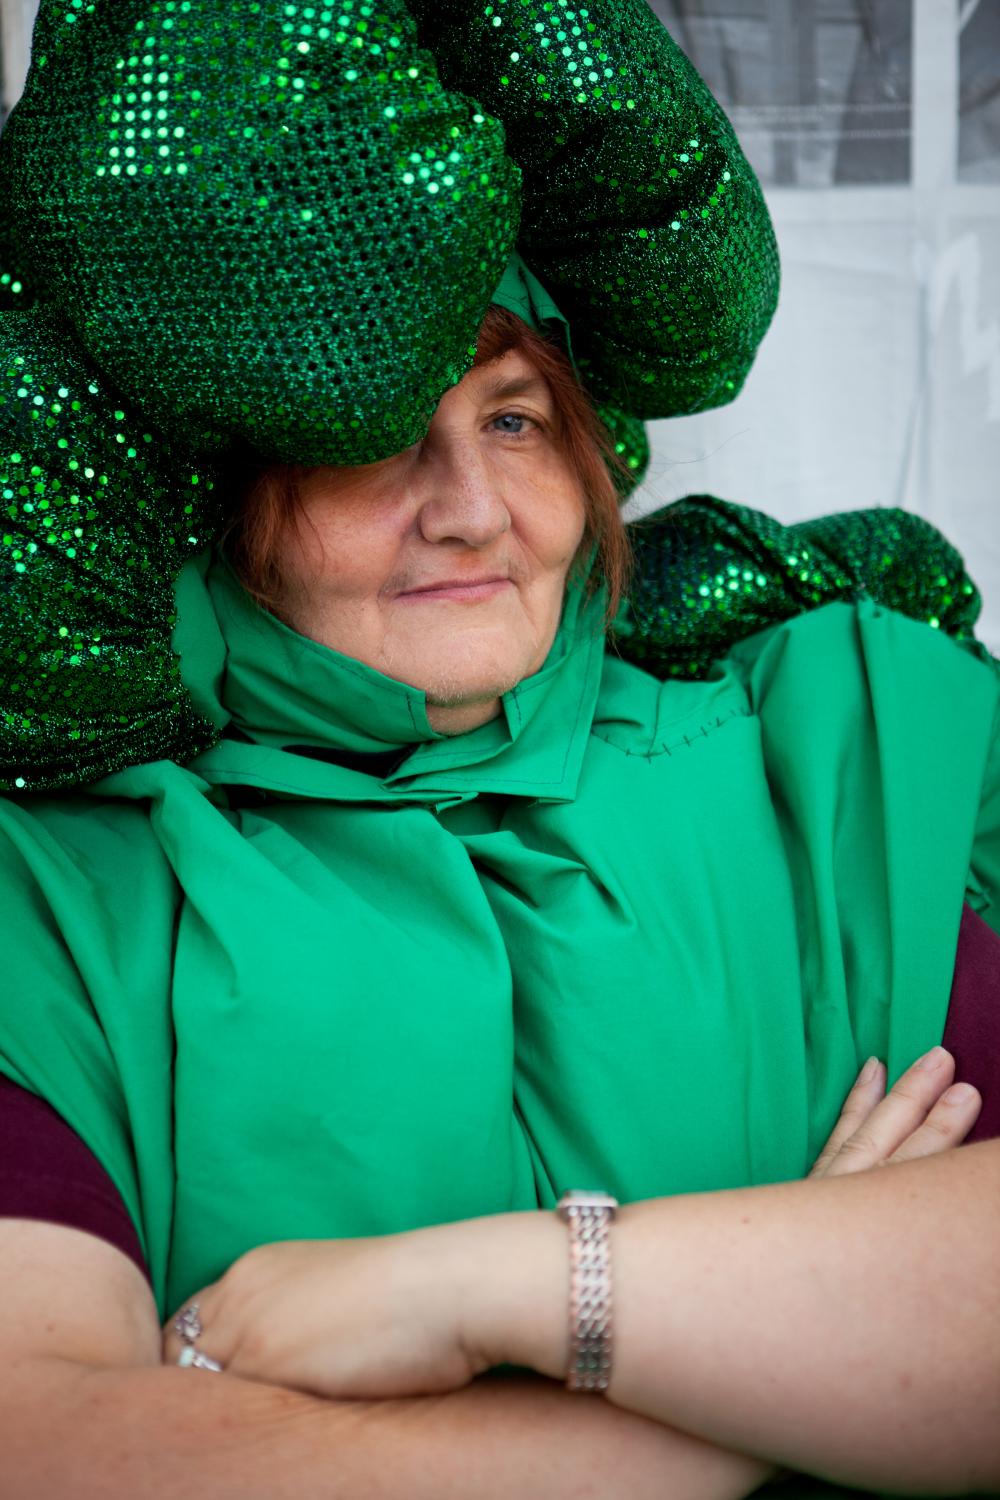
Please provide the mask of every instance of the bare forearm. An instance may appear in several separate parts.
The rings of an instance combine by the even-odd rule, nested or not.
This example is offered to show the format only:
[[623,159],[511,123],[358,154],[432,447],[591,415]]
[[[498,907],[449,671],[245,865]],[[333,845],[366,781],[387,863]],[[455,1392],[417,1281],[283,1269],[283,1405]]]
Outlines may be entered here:
[[[611,1401],[732,1448],[762,1454],[777,1463],[854,1486],[900,1492],[951,1493],[996,1488],[1000,1475],[1000,1142],[991,1142],[927,1160],[818,1181],[649,1201],[624,1208],[612,1231],[616,1338]],[[565,1309],[555,1288],[566,1281],[562,1225],[543,1227],[549,1292],[519,1324],[522,1343],[505,1346],[505,1357],[556,1372],[565,1356]],[[511,1308],[528,1294],[519,1288]]]
[[196,1491],[201,1500],[417,1500],[506,1500],[557,1500],[618,1492],[636,1500],[740,1500],[770,1476],[770,1466],[725,1452],[599,1401],[575,1397],[544,1379],[483,1380],[448,1396],[382,1401],[332,1402],[237,1378],[169,1368],[96,1370],[49,1360],[24,1369],[6,1388],[0,1410],[4,1482],[13,1494],[58,1494],[61,1500],[165,1500]]

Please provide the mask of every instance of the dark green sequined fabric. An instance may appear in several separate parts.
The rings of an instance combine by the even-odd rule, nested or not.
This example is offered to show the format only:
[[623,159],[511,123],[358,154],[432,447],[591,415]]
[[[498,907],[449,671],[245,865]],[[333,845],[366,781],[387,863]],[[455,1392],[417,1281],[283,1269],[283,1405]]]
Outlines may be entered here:
[[[18,256],[9,239],[0,238],[0,312],[30,308],[35,302],[34,294],[18,264]],[[6,226],[0,223],[0,232]]]
[[634,480],[649,460],[643,421],[728,400],[743,381],[778,297],[778,254],[762,193],[720,109],[643,0],[505,0],[438,7],[395,0],[342,0],[330,6],[265,0],[41,0],[28,83],[0,141],[1,473],[5,516],[0,553],[0,785],[33,789],[70,785],[139,759],[188,756],[208,732],[181,697],[169,644],[171,582],[184,556],[219,524],[207,488],[210,466],[227,473],[233,456],[339,464],[374,462],[420,440],[441,395],[471,367],[476,332],[515,243],[569,306],[588,388]]
[[19,227],[22,268],[60,309],[100,371],[143,407],[147,419],[205,449],[243,438],[268,457],[314,463],[372,463],[419,440],[441,395],[471,364],[476,331],[515,242],[572,321],[581,367],[595,400],[641,419],[697,410],[729,399],[741,385],[777,302],[778,254],[761,190],[717,104],[644,0],[510,0],[406,4],[401,0],[340,0],[332,6],[254,0],[42,0],[28,82],[0,143],[0,187],[8,223]]
[[221,449],[242,438],[268,457],[311,463],[362,463],[386,457],[420,440],[440,396],[470,366],[474,336],[513,246],[520,214],[520,173],[503,149],[503,126],[470,99],[441,87],[432,57],[418,47],[412,19],[401,0],[345,1],[333,9],[240,0],[111,0],[74,7],[71,0],[43,0],[36,29],[31,75],[0,143],[0,180],[28,273],[70,324],[100,372],[139,404],[147,420],[199,449]]
[[660,677],[699,678],[740,639],[823,604],[866,597],[961,639],[971,639],[982,601],[956,549],[924,518],[895,508],[850,511],[787,526],[756,510],[708,496],[692,496],[679,501],[634,524],[631,530],[636,565],[632,595],[615,622],[614,636],[620,655]]
[[644,0],[591,0],[587,6],[537,0],[410,0],[421,40],[433,49],[443,82],[472,95],[505,123],[508,151],[523,170],[523,208],[518,248],[571,323],[576,360],[591,395],[645,419],[693,412],[725,403],[741,388],[777,303],[778,250],[758,186],[723,110]]
[[[0,790],[64,788],[160,755],[185,761],[215,735],[183,693],[170,647],[174,578],[183,561],[218,529],[226,477],[236,456],[343,464],[378,461],[420,439],[441,395],[470,368],[478,326],[515,244],[569,316],[584,381],[635,480],[649,459],[643,420],[719,405],[739,390],[776,305],[779,261],[760,189],[719,107],[643,0],[411,0],[342,0],[330,6],[257,0],[42,0],[28,85],[0,140]],[[864,588],[864,569],[849,546],[812,591],[801,589],[782,527],[717,503],[709,523],[702,503],[639,531],[638,587],[619,647],[658,672],[696,673],[730,640],[847,588]],[[905,572],[874,569],[872,592],[894,606],[924,612]],[[913,567],[925,582],[940,542],[924,534]],[[754,560],[754,588],[729,588],[730,567],[743,573]],[[883,535],[883,554],[902,544],[903,522]]]
[[214,739],[213,728],[199,718],[183,689],[169,644],[173,620],[173,578],[187,557],[203,547],[217,524],[214,477],[208,465],[193,465],[185,450],[173,448],[105,386],[53,316],[40,309],[26,314],[0,313],[0,396],[7,442],[0,456],[0,539],[3,545],[2,610],[0,614],[0,789],[9,790],[56,788],[83,782],[162,754],[185,760]]

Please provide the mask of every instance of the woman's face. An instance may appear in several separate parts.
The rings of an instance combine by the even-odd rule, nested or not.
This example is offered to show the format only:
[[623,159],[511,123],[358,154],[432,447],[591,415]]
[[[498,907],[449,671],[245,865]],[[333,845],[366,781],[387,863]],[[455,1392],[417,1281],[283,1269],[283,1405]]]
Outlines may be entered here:
[[567,574],[583,538],[585,515],[581,488],[561,447],[557,410],[547,383],[524,354],[512,350],[496,362],[472,370],[441,398],[424,440],[401,453],[373,465],[313,468],[301,479],[302,523],[289,529],[277,560],[283,581],[277,611],[294,630],[426,692],[430,724],[441,733],[461,733],[498,715],[501,695],[542,666],[557,632]]

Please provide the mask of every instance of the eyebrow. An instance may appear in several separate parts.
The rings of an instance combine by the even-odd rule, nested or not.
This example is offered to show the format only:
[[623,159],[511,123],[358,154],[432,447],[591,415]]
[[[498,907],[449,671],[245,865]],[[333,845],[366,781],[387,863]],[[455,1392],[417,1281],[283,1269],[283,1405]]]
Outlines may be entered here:
[[541,376],[536,374],[498,378],[485,382],[481,391],[482,399],[487,400],[510,397],[531,392],[551,394],[547,381]]

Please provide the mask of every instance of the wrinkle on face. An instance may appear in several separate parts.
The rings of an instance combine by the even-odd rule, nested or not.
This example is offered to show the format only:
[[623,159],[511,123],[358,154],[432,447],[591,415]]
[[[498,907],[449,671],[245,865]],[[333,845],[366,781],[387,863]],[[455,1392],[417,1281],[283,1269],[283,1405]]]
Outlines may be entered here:
[[[558,628],[567,577],[584,535],[585,515],[580,483],[562,445],[556,406],[547,383],[524,354],[514,350],[493,363],[473,369],[441,398],[423,441],[388,459],[356,468],[318,468],[306,471],[301,483],[301,525],[288,530],[278,562],[283,581],[278,611],[292,628],[385,674],[426,692],[431,725],[443,732],[462,732],[500,713],[500,697],[543,665]],[[413,593],[453,579],[466,583],[498,574],[510,583],[489,598],[450,598]]]

